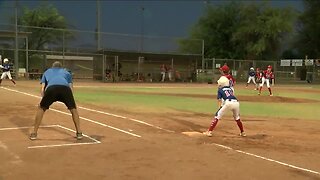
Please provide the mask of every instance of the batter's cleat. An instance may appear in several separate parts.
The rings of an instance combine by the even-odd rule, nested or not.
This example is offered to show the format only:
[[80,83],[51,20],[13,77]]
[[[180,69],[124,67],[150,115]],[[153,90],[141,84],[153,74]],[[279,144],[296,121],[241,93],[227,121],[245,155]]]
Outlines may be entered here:
[[83,138],[83,134],[81,132],[77,132],[79,133],[76,133],[76,138],[77,140],[81,140]]
[[246,137],[247,136],[245,132],[241,132],[239,135],[243,137]]
[[30,140],[36,140],[37,138],[37,133],[31,133],[29,137]]
[[203,132],[203,134],[209,137],[212,137],[212,131],[205,131],[207,132]]
[[273,96],[273,94],[268,95],[271,96]]

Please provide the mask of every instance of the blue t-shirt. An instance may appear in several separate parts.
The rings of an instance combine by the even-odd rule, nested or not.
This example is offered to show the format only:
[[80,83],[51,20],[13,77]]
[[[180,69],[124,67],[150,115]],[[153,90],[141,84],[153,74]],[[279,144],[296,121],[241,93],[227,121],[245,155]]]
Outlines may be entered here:
[[256,73],[254,72],[256,71],[250,70],[248,74],[248,75],[252,77],[255,76]]
[[10,65],[8,64],[3,64],[3,72],[11,71],[10,70]]
[[68,86],[69,88],[69,83],[72,83],[72,77],[70,73],[64,69],[62,68],[51,68],[47,70],[46,70],[43,75],[41,80],[41,84],[44,83],[46,84],[46,88],[53,85],[61,85]]
[[226,99],[231,100],[233,99],[236,100],[238,99],[234,96],[233,91],[229,86],[225,86],[221,88],[218,88],[217,100],[218,99],[228,100]]

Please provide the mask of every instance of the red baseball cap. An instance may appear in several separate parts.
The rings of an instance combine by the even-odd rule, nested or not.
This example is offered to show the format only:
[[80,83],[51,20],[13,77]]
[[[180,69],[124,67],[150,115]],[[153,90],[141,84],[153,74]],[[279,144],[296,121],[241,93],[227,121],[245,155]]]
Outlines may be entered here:
[[219,69],[224,72],[228,72],[230,70],[228,66],[226,65],[223,66]]

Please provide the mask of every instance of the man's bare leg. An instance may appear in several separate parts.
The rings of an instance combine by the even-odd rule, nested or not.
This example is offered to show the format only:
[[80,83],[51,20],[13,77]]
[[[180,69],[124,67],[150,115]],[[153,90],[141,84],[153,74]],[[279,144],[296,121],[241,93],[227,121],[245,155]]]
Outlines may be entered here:
[[35,119],[34,128],[33,132],[31,133],[30,138],[31,140],[35,140],[37,137],[37,132],[43,118],[43,117],[45,110],[44,110],[40,107],[38,107]]
[[82,139],[82,132],[80,126],[80,122],[79,118],[80,120],[79,115],[77,109],[70,109],[71,115],[72,113],[72,118],[76,129],[76,133],[77,139]]

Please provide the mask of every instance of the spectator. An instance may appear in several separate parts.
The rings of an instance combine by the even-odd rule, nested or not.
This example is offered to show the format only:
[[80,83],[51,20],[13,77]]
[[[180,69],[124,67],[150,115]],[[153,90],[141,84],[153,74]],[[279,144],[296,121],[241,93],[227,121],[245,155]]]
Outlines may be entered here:
[[165,64],[162,64],[160,67],[160,73],[161,77],[160,81],[163,82],[165,81],[166,68]]

